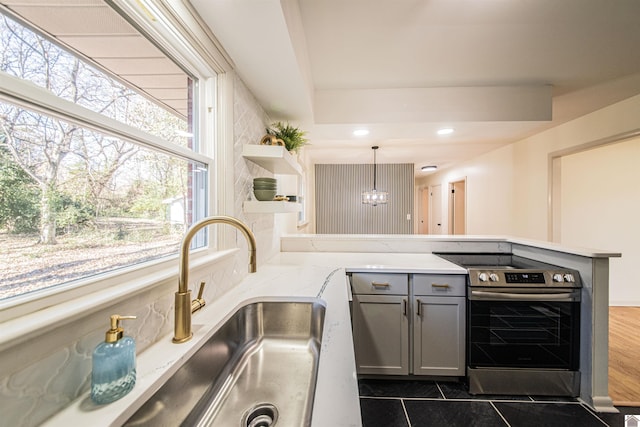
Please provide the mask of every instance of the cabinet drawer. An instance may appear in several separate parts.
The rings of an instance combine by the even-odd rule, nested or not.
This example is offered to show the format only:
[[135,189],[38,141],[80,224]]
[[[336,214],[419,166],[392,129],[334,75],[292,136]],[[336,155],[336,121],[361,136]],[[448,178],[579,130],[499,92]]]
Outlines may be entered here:
[[352,273],[352,292],[355,294],[383,294],[404,295],[408,295],[408,275],[404,274],[392,274],[370,273]]
[[466,275],[447,275],[425,274],[414,274],[413,281],[414,295],[427,295],[450,296],[466,296]]

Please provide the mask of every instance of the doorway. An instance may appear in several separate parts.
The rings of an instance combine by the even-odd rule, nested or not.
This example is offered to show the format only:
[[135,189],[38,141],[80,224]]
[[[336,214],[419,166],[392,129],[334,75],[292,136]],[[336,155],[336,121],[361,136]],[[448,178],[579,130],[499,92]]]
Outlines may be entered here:
[[567,246],[600,248],[622,253],[622,257],[609,259],[609,394],[615,405],[640,406],[640,387],[637,363],[640,347],[636,338],[640,320],[640,296],[634,279],[640,257],[640,250],[637,244],[638,237],[637,214],[640,204],[637,188],[640,177],[637,161],[640,155],[640,130],[630,137],[626,134],[587,143],[568,151],[560,151],[551,155],[549,167],[551,174],[550,240]]
[[449,184],[449,234],[466,234],[466,177],[465,179],[453,182]]
[[442,186],[439,184],[430,187],[429,196],[429,203],[430,207],[429,214],[429,234],[443,234],[442,219]]
[[430,187],[420,188],[419,211],[418,234],[429,234],[429,220],[430,216],[429,212],[430,202],[429,204],[430,192]]

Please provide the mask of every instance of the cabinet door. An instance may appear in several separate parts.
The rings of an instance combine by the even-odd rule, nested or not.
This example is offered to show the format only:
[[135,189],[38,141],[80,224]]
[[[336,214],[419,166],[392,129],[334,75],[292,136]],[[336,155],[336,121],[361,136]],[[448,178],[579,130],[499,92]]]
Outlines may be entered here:
[[409,359],[408,342],[409,336],[407,312],[407,297],[394,295],[353,295],[353,327],[354,347],[358,374],[375,374],[406,375],[409,371]]
[[414,319],[414,374],[422,375],[465,376],[465,297],[451,297],[415,296],[414,301],[415,314]]

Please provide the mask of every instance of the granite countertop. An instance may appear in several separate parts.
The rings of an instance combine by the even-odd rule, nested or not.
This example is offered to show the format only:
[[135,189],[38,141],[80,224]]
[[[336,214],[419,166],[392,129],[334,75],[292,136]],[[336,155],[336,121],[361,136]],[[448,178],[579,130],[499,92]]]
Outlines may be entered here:
[[432,254],[374,253],[309,253],[286,252],[278,254],[231,290],[214,301],[208,301],[206,306],[193,316],[193,339],[181,345],[172,344],[170,335],[158,342],[136,357],[138,376],[135,388],[125,397],[109,405],[95,406],[86,394],[46,422],[46,426],[65,426],[78,424],[100,426],[119,426],[171,376],[240,306],[259,300],[276,300],[321,298],[326,305],[325,321],[313,413],[312,426],[361,426],[359,399],[348,302],[349,294],[345,272],[356,272],[465,274],[466,270]]

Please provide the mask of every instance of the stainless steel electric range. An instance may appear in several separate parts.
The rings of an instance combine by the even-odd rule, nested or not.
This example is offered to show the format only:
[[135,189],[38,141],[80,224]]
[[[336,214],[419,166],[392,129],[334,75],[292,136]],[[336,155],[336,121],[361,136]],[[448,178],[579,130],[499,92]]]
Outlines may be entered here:
[[580,381],[579,369],[581,280],[577,271],[509,254],[436,254],[468,270],[467,307],[467,373],[470,394],[494,394],[578,396]]

